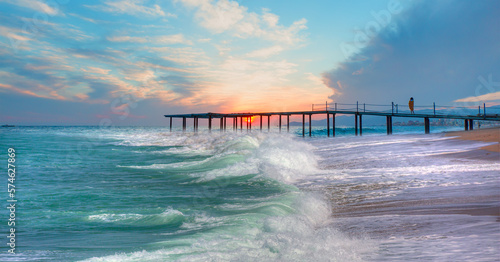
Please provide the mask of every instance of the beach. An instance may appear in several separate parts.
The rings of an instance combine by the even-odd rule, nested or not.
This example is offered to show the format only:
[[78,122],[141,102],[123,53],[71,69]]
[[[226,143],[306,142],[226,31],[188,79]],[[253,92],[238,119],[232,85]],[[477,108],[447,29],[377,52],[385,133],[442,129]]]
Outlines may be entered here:
[[[350,179],[340,176],[340,181],[319,182],[315,187],[329,196],[335,223],[351,235],[368,235],[386,248],[381,254],[367,260],[382,261],[388,258],[395,259],[455,260],[494,261],[491,257],[478,255],[482,253],[500,254],[498,243],[500,236],[498,225],[500,221],[500,185],[498,180],[500,156],[496,150],[499,144],[490,144],[499,141],[499,128],[451,132],[426,136],[407,137],[379,138],[378,142],[367,141],[368,148],[375,151],[363,153],[353,150],[353,154],[357,155],[348,167],[349,171],[345,170],[345,160],[340,161],[339,165],[332,165],[332,150],[320,145],[322,153],[328,155],[328,164],[324,166],[331,173],[349,174]],[[348,140],[343,146],[357,148],[351,144],[360,141]],[[330,184],[325,187],[318,184]]]
[[445,136],[452,136],[457,138],[457,139],[478,141],[496,143],[491,145],[485,146],[480,148],[488,151],[500,153],[500,127],[495,127],[493,128],[476,129],[469,131],[462,131],[448,132]]

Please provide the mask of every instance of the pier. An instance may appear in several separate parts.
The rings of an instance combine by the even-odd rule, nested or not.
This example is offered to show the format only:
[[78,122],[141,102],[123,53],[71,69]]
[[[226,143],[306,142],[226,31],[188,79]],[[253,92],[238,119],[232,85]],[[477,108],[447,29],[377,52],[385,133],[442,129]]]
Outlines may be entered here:
[[[271,127],[271,117],[278,117],[279,129],[280,133],[283,127],[282,123],[284,118],[286,122],[286,131],[289,132],[290,128],[290,116],[302,116],[302,136],[306,136],[306,116],[308,119],[308,136],[312,137],[312,115],[326,115],[327,136],[335,136],[335,119],[337,114],[342,115],[354,115],[354,134],[357,136],[363,134],[363,116],[375,116],[386,117],[386,127],[388,136],[393,133],[393,118],[397,117],[408,118],[421,118],[424,122],[424,133],[430,134],[430,119],[452,119],[464,121],[464,130],[473,130],[474,120],[479,121],[500,121],[500,114],[489,112],[492,108],[487,108],[485,104],[478,107],[478,114],[464,113],[475,109],[468,107],[437,106],[434,104],[431,106],[416,106],[415,111],[421,111],[416,113],[411,113],[408,109],[404,110],[397,104],[386,105],[364,104],[340,104],[336,103],[332,104],[325,103],[318,106],[313,104],[310,111],[272,112],[218,113],[203,113],[163,115],[169,119],[169,123],[170,131],[172,131],[172,118],[182,118],[182,130],[186,132],[187,126],[187,120],[193,121],[193,131],[197,133],[200,119],[208,119],[208,129],[210,133],[215,119],[219,124],[219,131],[226,131],[228,120],[231,122],[231,128],[235,131],[244,129],[244,122],[247,130],[252,130],[252,118],[259,117],[259,130],[262,131],[265,119],[269,131]],[[494,108],[493,111],[500,111],[499,108]],[[456,113],[461,110],[462,114]]]

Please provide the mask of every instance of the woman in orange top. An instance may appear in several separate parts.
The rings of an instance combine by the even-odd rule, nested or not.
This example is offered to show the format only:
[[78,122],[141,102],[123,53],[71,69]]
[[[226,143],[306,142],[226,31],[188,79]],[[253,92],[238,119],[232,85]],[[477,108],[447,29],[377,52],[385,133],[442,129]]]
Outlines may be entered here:
[[411,99],[410,99],[408,104],[409,106],[409,108],[411,112],[411,114],[414,114],[414,100],[412,96]]

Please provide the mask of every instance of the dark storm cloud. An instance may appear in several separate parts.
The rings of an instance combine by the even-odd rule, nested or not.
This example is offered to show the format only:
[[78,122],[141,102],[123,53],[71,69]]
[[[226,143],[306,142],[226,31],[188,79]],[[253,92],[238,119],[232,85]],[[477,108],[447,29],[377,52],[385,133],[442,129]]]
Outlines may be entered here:
[[498,30],[500,23],[500,1],[427,1],[417,3],[403,14],[391,25],[386,27],[363,48],[360,52],[341,64],[336,68],[323,74],[323,78],[326,84],[338,92],[332,98],[336,101],[356,101],[384,103],[406,101],[411,96],[421,103],[433,103],[450,104],[455,100],[466,97],[484,95],[484,90],[478,91],[477,87],[481,82],[480,78],[487,79],[491,73],[494,81],[500,80],[500,47],[500,34]]

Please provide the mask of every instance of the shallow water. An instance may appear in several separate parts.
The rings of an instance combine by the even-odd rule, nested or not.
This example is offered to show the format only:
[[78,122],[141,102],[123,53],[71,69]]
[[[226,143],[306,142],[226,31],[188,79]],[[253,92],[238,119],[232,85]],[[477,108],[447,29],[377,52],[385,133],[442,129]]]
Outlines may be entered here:
[[[171,133],[165,128],[29,127],[21,127],[0,131],[2,150],[16,148],[17,174],[17,255],[8,255],[6,249],[0,256],[1,261],[174,261],[368,261],[391,260],[459,260],[494,261],[499,255],[500,228],[496,216],[470,216],[471,210],[500,206],[498,173],[500,169],[500,162],[438,157],[443,153],[464,151],[486,145],[479,142],[453,141],[438,134],[428,135],[413,134],[419,130],[406,129],[405,134],[389,136],[379,135],[386,131],[376,126],[372,135],[360,137],[346,135],[327,139],[323,129],[315,129],[316,137],[303,139],[300,130],[287,134],[253,132]],[[8,218],[8,211],[2,209],[0,217]],[[2,232],[9,230],[5,222],[0,224]]]

